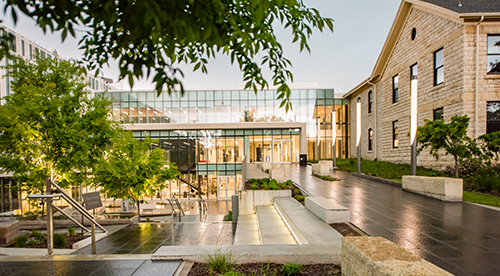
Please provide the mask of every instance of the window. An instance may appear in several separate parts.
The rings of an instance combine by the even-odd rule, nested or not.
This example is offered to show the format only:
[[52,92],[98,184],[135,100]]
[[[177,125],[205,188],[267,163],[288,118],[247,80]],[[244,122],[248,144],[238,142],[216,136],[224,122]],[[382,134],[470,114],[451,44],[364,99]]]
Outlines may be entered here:
[[433,111],[433,117],[434,121],[441,121],[443,120],[443,116],[444,112],[443,108],[438,108]]
[[368,131],[368,149],[369,151],[373,150],[373,130],[370,128]]
[[398,122],[397,120],[392,122],[392,144],[393,148],[398,148],[399,144],[398,127]]
[[393,80],[392,84],[393,88],[393,103],[394,103],[398,102],[399,96],[398,91],[399,83],[399,79],[398,75],[395,75],[392,80]]
[[435,86],[440,84],[444,82],[444,48],[441,48],[441,49],[435,52],[434,53],[434,84]]
[[371,114],[372,112],[373,97],[373,93],[371,89],[368,93],[368,113]]
[[500,131],[500,101],[494,101],[492,102],[487,102],[487,133],[491,133],[493,132]]
[[488,35],[488,45],[487,66],[487,73],[490,74],[500,74],[500,35]]
[[31,44],[29,44],[29,55],[31,59],[33,54],[33,49]]
[[22,56],[25,56],[25,41],[23,40],[21,40],[21,52]]

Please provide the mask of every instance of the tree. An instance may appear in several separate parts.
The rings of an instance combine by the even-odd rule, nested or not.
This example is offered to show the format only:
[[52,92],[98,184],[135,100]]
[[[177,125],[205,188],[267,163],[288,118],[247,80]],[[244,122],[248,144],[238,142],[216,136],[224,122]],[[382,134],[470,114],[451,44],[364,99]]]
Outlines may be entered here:
[[13,93],[5,97],[5,104],[0,106],[0,173],[13,172],[15,178],[20,182],[26,182],[19,188],[30,193],[44,191],[45,180],[48,176],[55,182],[59,182],[64,187],[74,184],[77,174],[81,175],[81,179],[86,179],[92,165],[111,144],[111,137],[119,127],[117,123],[110,120],[110,102],[102,96],[91,97],[85,90],[86,85],[82,69],[76,62],[63,60],[57,58],[51,59],[38,56],[35,63],[19,57],[13,57],[13,64],[6,67],[7,75],[11,80],[10,85]]
[[[179,84],[181,93],[183,88],[178,76],[183,74],[176,66],[181,63],[189,63],[194,65],[194,69],[206,73],[208,60],[218,52],[230,56],[232,62],[236,61],[243,73],[243,78],[246,83],[245,88],[252,88],[257,93],[257,87],[262,89],[268,85],[260,68],[266,65],[272,72],[272,85],[278,85],[278,99],[282,99],[282,105],[288,111],[291,106],[290,99],[290,89],[286,84],[287,80],[293,81],[292,73],[287,68],[292,65],[284,55],[282,47],[274,33],[276,22],[291,30],[294,43],[299,41],[301,52],[304,48],[310,51],[307,41],[312,34],[312,27],[322,31],[327,28],[333,31],[333,19],[323,18],[317,10],[305,6],[302,0],[238,0],[234,1],[218,0],[207,1],[193,0],[178,0],[124,1],[104,0],[60,1],[55,4],[51,1],[7,0],[4,11],[10,10],[15,23],[19,11],[34,19],[42,30],[61,31],[63,41],[68,34],[75,36],[75,27],[84,27],[88,30],[80,41],[81,48],[85,51],[84,60],[89,62],[89,69],[93,70],[107,64],[110,59],[119,59],[120,79],[127,78],[132,87],[134,78],[149,77],[153,72],[156,89],[161,94],[164,84],[170,94]],[[9,43],[0,43],[0,59],[6,53],[5,48]]]
[[425,125],[422,127],[418,127],[417,134],[417,139],[419,146],[418,152],[420,153],[425,148],[430,147],[430,153],[438,160],[439,156],[438,150],[444,149],[447,154],[451,155],[454,159],[455,177],[459,176],[458,168],[460,159],[464,159],[469,158],[475,155],[480,157],[481,153],[474,140],[473,140],[467,136],[467,129],[470,118],[467,115],[463,116],[454,115],[448,124],[441,120],[433,121],[425,120]]
[[130,132],[123,131],[114,141],[114,145],[108,154],[100,159],[94,172],[94,185],[101,188],[109,197],[129,199],[137,205],[139,221],[140,221],[140,202],[142,197],[146,195],[152,195],[155,191],[162,190],[165,186],[165,181],[176,178],[179,174],[177,168],[171,164],[166,164],[164,152],[161,148],[152,149],[153,141],[149,136],[142,142],[134,138]]

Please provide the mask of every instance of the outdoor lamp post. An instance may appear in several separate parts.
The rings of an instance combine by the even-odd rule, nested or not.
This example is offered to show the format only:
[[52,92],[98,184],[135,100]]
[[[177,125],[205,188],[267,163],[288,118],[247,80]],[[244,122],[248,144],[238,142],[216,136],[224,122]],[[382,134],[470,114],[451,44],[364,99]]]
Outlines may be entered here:
[[411,81],[411,110],[410,133],[411,157],[411,175],[416,175],[417,163],[417,141],[416,141],[418,117],[417,110],[418,99],[417,95],[418,91],[418,79],[417,75],[413,75]]
[[361,99],[362,98],[358,97],[356,107],[356,137],[357,157],[357,173],[360,174],[361,172],[361,150],[360,146],[361,130]]
[[333,157],[332,155],[333,161],[333,167],[335,170],[337,166],[336,165],[336,111],[334,107],[331,117],[332,115],[332,139]]
[[318,156],[317,154],[318,160],[319,161],[320,159],[320,153],[321,155],[320,150],[321,152],[320,145],[320,118],[318,115],[317,120],[317,148]]

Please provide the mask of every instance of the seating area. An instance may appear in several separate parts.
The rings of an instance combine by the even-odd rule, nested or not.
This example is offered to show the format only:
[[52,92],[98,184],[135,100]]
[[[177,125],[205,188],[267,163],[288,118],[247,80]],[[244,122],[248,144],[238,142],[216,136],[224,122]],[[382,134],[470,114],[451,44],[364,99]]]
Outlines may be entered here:
[[333,167],[333,161],[327,160],[321,160],[316,164],[312,164],[312,172],[313,174],[326,175],[330,173],[330,171]]
[[325,222],[329,224],[335,223],[350,222],[350,210],[346,207],[341,205],[337,202],[335,200],[322,197],[305,197],[305,207],[310,211],[320,218]]

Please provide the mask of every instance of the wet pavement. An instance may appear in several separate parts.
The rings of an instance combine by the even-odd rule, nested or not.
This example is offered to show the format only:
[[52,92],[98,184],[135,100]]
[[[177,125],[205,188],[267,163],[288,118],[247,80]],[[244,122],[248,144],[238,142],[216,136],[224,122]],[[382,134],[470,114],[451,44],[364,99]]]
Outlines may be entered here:
[[139,260],[129,260],[95,260],[63,261],[36,261],[4,262],[0,262],[0,275],[18,276],[59,275],[84,276],[107,276],[111,275],[118,276],[141,276],[162,275],[169,276],[173,275],[182,261],[169,261],[153,262],[150,260]]
[[313,195],[331,198],[350,209],[352,223],[370,235],[375,236],[381,236],[392,241],[411,252],[431,262],[456,275],[500,275],[500,211],[494,210],[468,203],[449,203],[404,191],[401,188],[358,177],[354,175],[336,171],[331,175],[343,180],[339,182],[330,182],[321,180],[311,175],[311,167],[300,167],[296,165],[282,165],[286,177],[291,179],[298,183]]

